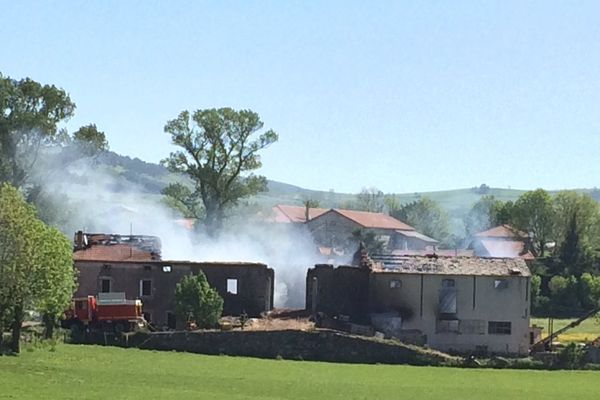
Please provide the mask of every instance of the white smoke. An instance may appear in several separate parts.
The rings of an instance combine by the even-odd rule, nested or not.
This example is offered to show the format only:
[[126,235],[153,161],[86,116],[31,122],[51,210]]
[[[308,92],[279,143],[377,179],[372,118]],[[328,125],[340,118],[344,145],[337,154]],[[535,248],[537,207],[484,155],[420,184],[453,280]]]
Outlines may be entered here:
[[303,308],[305,301],[305,280],[307,268],[323,260],[307,231],[286,224],[262,223],[239,223],[224,232],[217,240],[201,236],[177,223],[178,216],[168,207],[161,203],[161,195],[145,193],[143,188],[133,185],[124,189],[119,183],[118,170],[99,167],[88,160],[73,163],[61,173],[49,173],[42,170],[45,193],[55,196],[67,196],[70,201],[62,206],[71,207],[69,222],[60,228],[68,234],[74,234],[73,227],[92,233],[110,233],[159,236],[162,244],[162,259],[167,260],[263,262],[275,270],[275,307]]

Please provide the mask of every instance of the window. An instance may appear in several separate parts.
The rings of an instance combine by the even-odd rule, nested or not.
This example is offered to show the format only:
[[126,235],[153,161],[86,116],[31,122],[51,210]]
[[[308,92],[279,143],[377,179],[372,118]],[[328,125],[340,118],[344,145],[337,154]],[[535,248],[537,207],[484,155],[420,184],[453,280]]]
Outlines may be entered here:
[[437,321],[436,332],[439,333],[459,333],[459,320],[455,319],[451,319],[453,320],[439,320]]
[[511,322],[489,321],[488,324],[488,334],[497,334],[510,335],[511,333]]
[[443,279],[442,282],[442,287],[447,288],[451,287],[455,287],[455,280],[453,279]]
[[146,265],[143,267],[144,271],[151,271],[152,267],[150,265]]
[[170,265],[165,265],[162,267],[162,271],[165,273],[170,273],[172,270],[172,266]]
[[394,289],[398,289],[402,287],[402,281],[400,280],[391,280],[390,283],[390,288]]
[[485,320],[460,320],[460,332],[463,334],[481,334],[479,335],[485,334]]
[[100,292],[104,293],[108,293],[111,292],[111,279],[109,278],[103,278],[105,279],[101,279],[101,288]]
[[494,282],[494,288],[499,290],[508,288],[508,280],[504,279],[496,279]]
[[142,279],[144,280],[140,280],[140,296],[151,296],[152,294],[152,281],[148,279]]
[[236,279],[227,279],[227,293],[234,294],[238,294],[238,280]]
[[167,320],[167,325],[168,329],[176,329],[176,317],[174,313],[169,311],[168,310],[166,314]]

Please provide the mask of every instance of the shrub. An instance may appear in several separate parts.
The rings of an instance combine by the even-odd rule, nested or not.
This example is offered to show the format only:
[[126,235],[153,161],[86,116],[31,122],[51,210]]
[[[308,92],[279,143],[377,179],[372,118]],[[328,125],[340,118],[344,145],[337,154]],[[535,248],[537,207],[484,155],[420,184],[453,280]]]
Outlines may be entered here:
[[204,274],[200,271],[198,275],[190,275],[186,276],[177,284],[175,292],[176,310],[177,315],[187,323],[194,321],[200,327],[211,328],[217,325],[223,309],[223,300],[215,289],[211,288]]

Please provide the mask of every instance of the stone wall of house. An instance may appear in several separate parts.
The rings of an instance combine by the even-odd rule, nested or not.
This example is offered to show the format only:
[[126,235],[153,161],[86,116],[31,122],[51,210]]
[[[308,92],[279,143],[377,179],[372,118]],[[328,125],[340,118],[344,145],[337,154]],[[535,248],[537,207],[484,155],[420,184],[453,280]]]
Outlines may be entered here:
[[342,266],[335,268],[331,265],[321,264],[309,269],[307,273],[306,292],[306,309],[316,313],[323,313],[332,316],[344,315],[357,322],[364,321],[369,309],[369,270],[365,268]]
[[[110,292],[124,292],[127,299],[141,299],[146,316],[154,326],[165,326],[175,311],[174,296],[176,286],[185,275],[194,274],[203,271],[210,285],[215,288],[224,299],[224,315],[239,315],[244,312],[251,316],[256,316],[273,308],[274,271],[263,264],[243,263],[199,263],[162,261],[142,262],[109,262],[75,261],[75,268],[79,271],[78,279],[79,285],[75,297],[95,295],[102,291],[102,280],[110,280]],[[151,281],[151,293],[143,293],[141,281]],[[228,289],[228,280],[235,281],[237,293],[230,293]]]
[[387,340],[364,338],[327,330],[308,331],[287,330],[283,331],[214,331],[137,333],[116,341],[99,336],[89,339],[89,342],[100,344],[114,344],[127,347],[136,347],[142,349],[188,352],[213,355],[243,356],[265,358],[281,358],[285,359],[356,363],[374,363],[428,365],[438,365],[455,359],[444,354]]
[[348,246],[354,231],[361,229],[360,225],[345,217],[335,212],[329,212],[318,217],[308,221],[306,224],[312,235],[313,239],[318,245],[323,246],[337,248],[344,248]]

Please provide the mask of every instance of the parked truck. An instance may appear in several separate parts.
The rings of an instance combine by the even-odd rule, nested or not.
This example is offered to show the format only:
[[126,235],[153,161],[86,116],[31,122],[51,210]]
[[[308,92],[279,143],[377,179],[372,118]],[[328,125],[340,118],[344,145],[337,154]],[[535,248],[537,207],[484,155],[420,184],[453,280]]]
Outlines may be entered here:
[[134,330],[147,324],[143,317],[142,308],[142,304],[139,299],[133,300],[127,300],[124,293],[100,293],[97,297],[92,295],[86,297],[74,298],[72,301],[71,308],[65,312],[65,317],[62,322],[62,326],[67,329],[86,331],[100,331],[120,333]]

